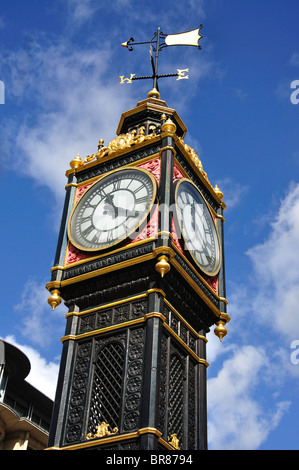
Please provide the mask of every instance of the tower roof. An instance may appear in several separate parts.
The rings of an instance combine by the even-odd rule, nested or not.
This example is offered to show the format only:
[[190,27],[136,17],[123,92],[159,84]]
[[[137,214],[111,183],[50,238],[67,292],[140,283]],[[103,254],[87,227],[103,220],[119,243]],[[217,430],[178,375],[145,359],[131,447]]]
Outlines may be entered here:
[[160,99],[160,94],[155,88],[148,93],[147,99],[138,102],[136,107],[127,111],[122,114],[116,133],[118,135],[128,133],[132,127],[144,124],[150,121],[157,124],[161,124],[161,118],[164,114],[167,118],[170,117],[176,126],[176,134],[180,137],[184,137],[187,131],[187,128],[179,116],[175,109],[169,108],[166,102]]

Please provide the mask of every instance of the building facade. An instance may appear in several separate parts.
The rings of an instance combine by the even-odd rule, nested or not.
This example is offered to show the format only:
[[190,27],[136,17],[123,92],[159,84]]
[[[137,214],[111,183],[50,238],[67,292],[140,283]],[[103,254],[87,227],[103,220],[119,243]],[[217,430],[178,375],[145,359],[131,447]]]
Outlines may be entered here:
[[30,371],[30,362],[26,355],[13,345],[0,339],[0,450],[41,450],[45,449],[47,445],[53,404],[53,401],[39,391],[25,380]]

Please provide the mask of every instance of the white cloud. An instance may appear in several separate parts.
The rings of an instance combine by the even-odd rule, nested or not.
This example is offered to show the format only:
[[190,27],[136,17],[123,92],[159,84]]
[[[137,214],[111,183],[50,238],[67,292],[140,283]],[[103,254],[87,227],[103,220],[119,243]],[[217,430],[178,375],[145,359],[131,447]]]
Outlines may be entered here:
[[269,434],[279,423],[282,417],[288,410],[290,403],[285,401],[275,403],[271,400],[270,411],[266,411],[254,396],[263,379],[265,373],[271,368],[271,364],[263,348],[247,345],[242,347],[236,348],[235,353],[231,358],[225,361],[222,368],[217,377],[208,380],[208,386],[209,445],[211,449],[224,450],[251,450],[258,449],[267,438]]
[[[64,195],[64,188],[66,183],[65,172],[69,167],[69,161],[79,153],[82,158],[96,151],[99,138],[104,138],[106,143],[116,136],[115,132],[122,112],[131,108],[130,90],[120,87],[118,78],[113,82],[107,83],[104,76],[109,64],[109,46],[103,51],[88,49],[71,51],[68,42],[61,41],[54,44],[46,45],[34,44],[33,60],[29,60],[28,53],[23,50],[11,54],[2,60],[10,71],[11,83],[10,91],[12,99],[31,99],[35,104],[34,114],[28,114],[19,128],[11,152],[14,152],[14,169],[31,177],[40,184],[48,186],[60,200]],[[22,74],[23,82],[18,81]]]
[[234,181],[230,178],[224,178],[224,179],[217,181],[217,185],[222,192],[223,192],[224,196],[223,200],[227,206],[227,210],[230,210],[241,204],[243,196],[245,196],[249,189],[247,185],[242,185],[239,183]]
[[[208,381],[209,438],[211,449],[258,449],[278,425],[291,404],[289,400],[279,399],[280,393],[288,382],[298,378],[299,367],[291,363],[292,341],[299,339],[299,310],[298,306],[299,272],[297,267],[299,256],[299,184],[292,184],[280,205],[275,218],[269,226],[269,232],[263,243],[256,245],[248,251],[249,266],[247,283],[230,284],[231,295],[229,299],[228,312],[232,319],[228,326],[228,335],[221,344],[216,342],[212,332],[208,338],[208,359],[212,375],[214,367],[220,367],[219,373]],[[271,405],[262,399],[266,392],[271,399]],[[223,364],[219,363],[223,357],[229,357]],[[266,340],[263,334],[264,330],[267,335]],[[260,339],[264,344],[260,347]]]
[[40,354],[37,350],[29,346],[17,342],[14,336],[10,335],[6,337],[5,336],[4,340],[20,349],[28,358],[32,367],[28,376],[25,380],[35,387],[37,389],[53,400],[55,396],[57,380],[59,368],[59,364],[51,361],[49,362],[44,358]]
[[[47,301],[49,294],[45,287],[45,283],[41,284],[38,283],[34,280],[30,279],[25,285],[20,302],[15,306],[15,310],[20,318],[20,331],[23,337],[42,348],[48,348],[55,337],[57,340],[57,329],[64,327],[66,308],[62,305],[56,308],[53,313]],[[60,334],[64,334],[62,330]]]
[[268,328],[281,334],[287,342],[299,338],[299,309],[298,304],[299,280],[299,272],[297,264],[299,257],[299,184],[291,186],[287,195],[282,202],[276,217],[271,226],[271,232],[265,241],[249,250],[248,254],[253,266],[253,275],[255,290],[252,301],[252,310],[258,320],[268,324]]
[[90,19],[95,12],[96,10],[96,5],[94,1],[95,0],[68,0],[68,4],[69,14],[72,18],[73,21],[80,23],[82,23]]
[[293,66],[299,66],[299,53],[295,51],[294,51],[290,59],[289,64]]

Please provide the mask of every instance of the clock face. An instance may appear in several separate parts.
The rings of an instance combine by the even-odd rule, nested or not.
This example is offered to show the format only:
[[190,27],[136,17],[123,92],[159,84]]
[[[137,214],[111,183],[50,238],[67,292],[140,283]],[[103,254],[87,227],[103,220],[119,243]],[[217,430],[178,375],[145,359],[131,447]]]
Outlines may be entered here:
[[125,239],[137,229],[147,217],[156,195],[156,184],[152,175],[148,172],[144,170],[133,168],[129,168],[121,170],[117,170],[104,177],[91,186],[83,195],[75,207],[70,217],[68,228],[69,238],[75,247],[88,251],[95,251],[107,248]]
[[221,254],[220,243],[217,229],[211,212],[204,198],[195,186],[189,180],[183,179],[178,181],[176,188],[176,212],[180,230],[185,243],[185,247],[189,252],[192,257],[204,273],[211,276],[217,274],[219,270],[221,261]]

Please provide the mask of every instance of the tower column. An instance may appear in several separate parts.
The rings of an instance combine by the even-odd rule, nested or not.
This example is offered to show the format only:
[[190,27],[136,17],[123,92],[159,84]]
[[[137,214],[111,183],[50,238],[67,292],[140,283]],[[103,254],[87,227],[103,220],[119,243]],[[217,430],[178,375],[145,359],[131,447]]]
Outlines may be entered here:
[[206,351],[206,335],[211,325],[217,324],[220,329],[227,320],[224,281],[222,212],[224,206],[218,192],[210,185],[197,154],[182,141],[187,129],[174,109],[169,108],[156,91],[151,91],[147,98],[122,115],[115,139],[106,145],[100,140],[98,151],[82,160],[77,156],[70,163],[65,203],[55,261],[47,287],[51,294],[49,301],[53,309],[63,300],[68,310],[59,375],[48,448],[110,450],[198,450],[207,448]]

